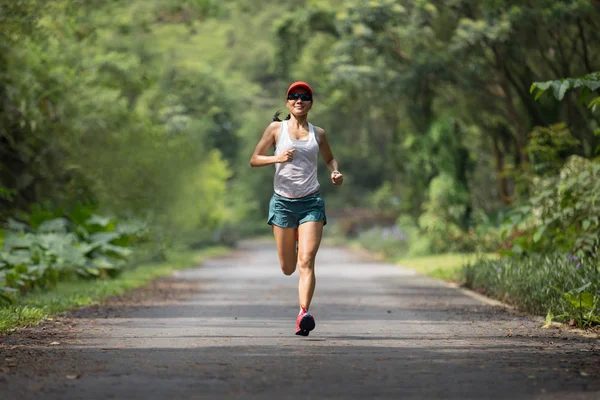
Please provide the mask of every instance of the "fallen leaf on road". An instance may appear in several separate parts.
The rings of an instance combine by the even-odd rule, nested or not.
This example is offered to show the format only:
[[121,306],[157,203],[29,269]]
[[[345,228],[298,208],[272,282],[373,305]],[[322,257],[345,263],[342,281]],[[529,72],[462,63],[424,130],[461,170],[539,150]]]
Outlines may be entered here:
[[66,375],[66,378],[70,380],[75,380],[80,378],[80,375],[74,374],[72,375]]
[[56,342],[51,342],[50,345],[60,345],[60,342],[54,341]]
[[584,377],[590,376],[589,375],[589,374],[583,371],[580,371],[580,375]]

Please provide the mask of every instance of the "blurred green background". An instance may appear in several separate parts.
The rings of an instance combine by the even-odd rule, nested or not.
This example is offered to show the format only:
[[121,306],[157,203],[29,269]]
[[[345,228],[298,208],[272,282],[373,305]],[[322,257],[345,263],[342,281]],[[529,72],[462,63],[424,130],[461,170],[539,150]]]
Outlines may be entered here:
[[[345,243],[349,240],[391,259],[447,253],[498,253],[504,260],[481,261],[488,292],[500,266],[542,255],[553,255],[537,267],[557,272],[575,257],[584,265],[571,270],[582,278],[556,289],[556,298],[568,302],[565,294],[597,279],[580,292],[592,295],[592,315],[598,309],[599,169],[600,132],[599,127],[600,7],[597,1],[421,0],[231,0],[104,0],[0,0],[0,218],[4,224],[0,277],[5,297],[54,282],[72,273],[84,276],[109,276],[133,262],[127,249],[137,249],[144,259],[164,259],[170,249],[232,244],[243,237],[270,234],[265,218],[272,189],[273,168],[250,169],[248,159],[275,111],[284,108],[284,91],[293,80],[305,80],[313,86],[315,101],[310,121],[326,129],[331,147],[345,177],[345,185],[333,188],[321,160],[320,179],[331,221],[325,236]],[[462,280],[477,287],[477,272],[471,267]],[[535,312],[551,308],[543,304]]]

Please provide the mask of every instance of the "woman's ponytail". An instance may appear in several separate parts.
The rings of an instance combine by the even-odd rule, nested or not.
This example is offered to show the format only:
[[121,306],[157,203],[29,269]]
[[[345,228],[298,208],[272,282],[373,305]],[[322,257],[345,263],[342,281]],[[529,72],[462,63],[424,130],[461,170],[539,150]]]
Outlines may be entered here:
[[[281,122],[281,119],[279,117],[281,110],[279,110],[274,114],[273,119],[273,121],[277,122]],[[285,119],[285,120],[289,120],[291,117],[289,113]]]

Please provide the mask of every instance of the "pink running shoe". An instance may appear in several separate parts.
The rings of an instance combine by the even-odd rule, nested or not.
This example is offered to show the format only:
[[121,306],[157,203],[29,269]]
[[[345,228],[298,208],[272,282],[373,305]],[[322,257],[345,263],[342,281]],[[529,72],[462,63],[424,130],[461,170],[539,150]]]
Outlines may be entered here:
[[314,317],[303,308],[301,313],[299,314],[297,318],[296,335],[307,336],[309,335],[310,331],[314,329],[316,325]]

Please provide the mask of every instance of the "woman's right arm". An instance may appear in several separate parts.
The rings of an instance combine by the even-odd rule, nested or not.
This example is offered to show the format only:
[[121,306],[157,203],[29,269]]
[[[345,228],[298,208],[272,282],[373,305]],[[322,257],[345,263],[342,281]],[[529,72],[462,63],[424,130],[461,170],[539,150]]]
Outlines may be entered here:
[[275,145],[276,141],[276,135],[280,128],[281,122],[272,122],[266,129],[262,137],[256,147],[250,161],[251,167],[261,167],[278,163],[291,161],[293,157],[293,150],[288,150],[277,156],[269,156],[265,155],[269,148]]

